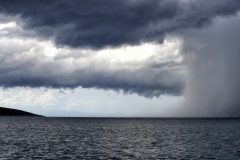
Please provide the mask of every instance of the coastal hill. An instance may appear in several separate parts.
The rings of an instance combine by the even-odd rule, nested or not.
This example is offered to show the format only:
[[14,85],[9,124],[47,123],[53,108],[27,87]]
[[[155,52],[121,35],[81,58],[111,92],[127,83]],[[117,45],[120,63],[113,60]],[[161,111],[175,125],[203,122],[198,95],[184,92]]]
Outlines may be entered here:
[[6,108],[0,107],[0,116],[22,116],[37,117],[41,117],[43,116],[39,115],[28,112],[15,109]]

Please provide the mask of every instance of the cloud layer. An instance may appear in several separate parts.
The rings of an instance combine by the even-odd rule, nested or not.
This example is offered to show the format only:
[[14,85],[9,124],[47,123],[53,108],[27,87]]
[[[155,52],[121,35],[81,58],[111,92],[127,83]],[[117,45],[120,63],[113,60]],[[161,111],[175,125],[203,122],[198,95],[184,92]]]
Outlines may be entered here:
[[114,1],[110,0],[99,1],[89,0],[83,0],[79,1],[75,0],[70,1],[66,0],[55,0],[49,1],[45,0],[36,2],[27,0],[20,0],[16,1],[12,0],[0,0],[0,13],[15,16],[19,15],[22,21],[22,26],[27,30],[32,30],[40,37],[53,39],[58,46],[80,47],[101,48],[108,46],[115,47],[127,44],[128,45],[138,45],[143,42],[157,42],[162,43],[166,34],[177,31],[180,29],[193,28],[201,28],[209,25],[215,16],[226,16],[236,14],[240,7],[240,3],[238,0],[218,1],[200,0],[182,0],[178,1],[174,0],[142,0],[138,1],[134,0],[125,0],[127,1],[117,0]]
[[102,1],[84,0],[80,1],[54,0],[50,1],[44,0],[40,1],[18,0],[0,0],[0,86],[6,88],[18,86],[22,87],[71,88],[92,88],[119,91],[130,94],[134,93],[147,97],[158,97],[162,95],[184,95],[186,100],[181,111],[186,111],[186,115],[215,115],[219,116],[232,114],[237,111],[240,103],[237,99],[240,92],[239,81],[239,45],[235,42],[239,42],[239,20],[240,0],[221,1],[207,0],[154,0],[150,1],[146,0],[106,0]]
[[[182,69],[181,58],[178,52],[181,42],[176,40],[175,42],[165,41],[163,45],[150,44],[146,44],[136,47],[126,46],[115,49],[103,49],[98,51],[89,49],[79,49],[57,48],[49,41],[39,41],[35,38],[24,37],[24,35],[29,35],[27,31],[22,30],[20,26],[16,25],[8,25],[14,22],[6,22],[0,31],[1,36],[0,41],[0,85],[6,88],[19,86],[28,87],[72,88],[73,89],[78,87],[87,88],[91,88],[120,91],[131,94],[134,93],[147,97],[157,97],[163,94],[172,95],[181,95],[184,85]],[[13,36],[15,32],[19,36]]]

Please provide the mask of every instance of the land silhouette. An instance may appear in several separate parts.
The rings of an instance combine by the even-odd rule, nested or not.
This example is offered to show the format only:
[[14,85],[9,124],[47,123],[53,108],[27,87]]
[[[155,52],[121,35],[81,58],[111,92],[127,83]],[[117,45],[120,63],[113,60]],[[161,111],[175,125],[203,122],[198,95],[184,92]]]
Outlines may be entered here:
[[16,109],[12,109],[8,108],[0,107],[0,116],[21,116],[36,117],[43,117],[43,116],[28,112]]

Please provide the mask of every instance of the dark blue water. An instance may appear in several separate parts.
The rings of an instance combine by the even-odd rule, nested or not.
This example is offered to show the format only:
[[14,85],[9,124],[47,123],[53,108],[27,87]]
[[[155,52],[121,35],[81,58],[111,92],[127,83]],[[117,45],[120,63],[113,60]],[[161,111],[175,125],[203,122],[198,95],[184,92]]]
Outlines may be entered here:
[[240,119],[111,119],[65,118],[40,118],[8,117],[0,117],[0,159],[234,159],[232,160],[240,159]]

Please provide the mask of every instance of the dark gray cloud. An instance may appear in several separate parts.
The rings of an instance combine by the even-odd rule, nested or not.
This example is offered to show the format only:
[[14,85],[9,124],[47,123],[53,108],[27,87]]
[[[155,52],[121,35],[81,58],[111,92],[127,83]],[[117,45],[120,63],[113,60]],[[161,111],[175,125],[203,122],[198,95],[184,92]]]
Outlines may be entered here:
[[[223,71],[227,69],[238,68],[236,59],[239,59],[237,47],[233,52],[232,49],[237,46],[226,46],[227,49],[220,47],[229,42],[224,36],[216,38],[213,37],[226,32],[216,32],[216,34],[210,34],[214,29],[205,33],[205,29],[214,24],[213,20],[217,17],[225,17],[237,14],[240,8],[240,0],[234,0],[223,1],[215,0],[150,0],[106,0],[102,1],[88,0],[70,0],[43,0],[39,1],[25,0],[0,0],[0,14],[7,16],[5,17],[0,17],[1,22],[9,21],[9,17],[13,16],[19,25],[23,27],[25,31],[13,30],[9,33],[3,33],[7,36],[33,37],[51,40],[59,47],[80,48],[88,47],[92,49],[98,49],[106,47],[118,47],[124,45],[137,45],[143,42],[155,42],[162,43],[167,34],[179,34],[185,41],[183,52],[184,60],[189,67],[189,76],[187,82],[185,95],[189,98],[188,106],[196,102],[197,106],[205,105],[200,103],[205,101],[212,102],[208,97],[201,102],[197,97],[206,96],[207,89],[213,87],[209,96],[216,95],[216,88],[225,83],[238,83],[238,73],[231,74],[226,72],[218,71],[220,67]],[[84,68],[78,68],[74,66],[69,66],[62,62],[70,57],[64,55],[56,56],[54,60],[48,60],[42,53],[37,55],[26,54],[31,47],[22,45],[18,46],[10,47],[4,50],[4,44],[0,51],[0,85],[4,87],[26,86],[33,87],[72,88],[81,87],[86,88],[111,89],[128,93],[136,93],[148,97],[155,97],[163,94],[174,95],[181,95],[184,91],[185,84],[183,75],[180,68],[186,64],[169,61],[158,63],[151,61],[145,63],[133,70],[121,68],[120,69],[98,68],[102,66],[94,63]],[[213,44],[202,50],[201,46],[194,46],[200,43],[194,41],[198,41],[204,45]],[[206,115],[216,114],[220,112],[213,110],[214,111],[207,110]],[[230,81],[223,81],[227,76],[237,76]],[[88,56],[78,53],[72,56],[76,58]],[[229,52],[238,55],[230,57],[224,55]],[[218,79],[222,79],[218,86],[212,85]],[[231,105],[234,106],[238,105],[238,101],[234,101]],[[33,52],[45,52],[38,48]],[[202,80],[198,80],[205,77],[206,88]],[[196,107],[195,113],[199,113],[200,107]],[[233,90],[229,89],[226,93],[230,93]],[[239,32],[236,29],[232,33]],[[192,55],[196,60],[192,61]],[[221,67],[222,63],[227,65]],[[219,104],[210,103],[216,106]],[[219,54],[220,50],[224,54]],[[187,59],[191,59],[191,64]],[[191,52],[195,54],[186,54]],[[220,55],[225,58],[219,58]]]
[[[109,64],[109,59],[101,59],[101,57],[97,57],[97,52],[91,51],[90,52],[88,57],[83,50],[76,50],[62,49],[58,51],[57,55],[61,57],[48,57],[45,55],[47,47],[43,45],[44,42],[40,43],[36,40],[32,39],[25,40],[8,38],[0,38],[0,86],[7,88],[15,87],[19,86],[24,87],[30,87],[34,88],[38,87],[55,88],[69,88],[73,89],[79,87],[86,88],[90,88],[119,91],[127,94],[131,94],[135,93],[142,96],[149,97],[157,97],[164,94],[167,95],[181,95],[184,87],[184,82],[182,73],[180,72],[182,65],[173,61],[165,62],[155,62],[150,59],[147,59],[143,62],[132,61],[127,63],[118,63],[113,65]],[[69,58],[75,59],[69,63]],[[64,54],[68,51],[70,55]],[[75,52],[80,55],[75,56]]]
[[32,30],[40,36],[47,38],[52,38],[58,46],[81,47],[90,47],[95,49],[110,46],[114,47],[126,44],[135,45],[139,44],[142,42],[149,42],[156,41],[160,43],[163,41],[165,34],[185,28],[201,28],[209,25],[214,17],[219,16],[224,16],[236,14],[240,7],[240,1],[238,0],[219,1],[199,0],[182,1],[170,0],[139,0],[141,1],[133,0],[106,0],[102,1],[88,0],[70,0],[50,0],[35,1],[27,0],[0,0],[0,12],[9,15],[20,15],[20,16],[24,22],[23,25],[26,30]]
[[182,76],[179,74],[173,73],[177,71],[172,71],[171,68],[160,67],[156,68],[150,68],[146,67],[137,69],[133,71],[126,69],[111,70],[107,69],[98,69],[97,66],[90,66],[86,68],[82,69],[77,69],[74,71],[61,72],[68,67],[62,64],[46,63],[41,65],[37,65],[34,59],[29,58],[24,61],[20,63],[17,62],[13,65],[6,66],[6,64],[2,63],[0,71],[0,85],[4,87],[17,87],[15,86],[31,87],[69,88],[73,89],[78,87],[87,88],[92,88],[109,90],[122,91],[127,94],[137,93],[139,95],[147,97],[157,97],[164,94],[167,95],[181,95],[184,87],[184,82]]

